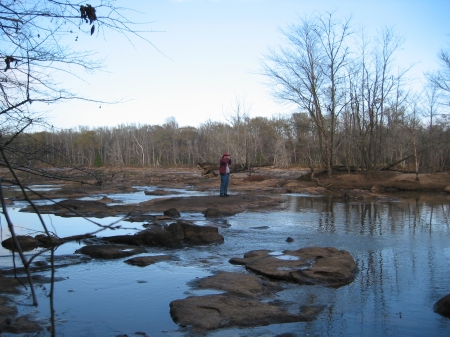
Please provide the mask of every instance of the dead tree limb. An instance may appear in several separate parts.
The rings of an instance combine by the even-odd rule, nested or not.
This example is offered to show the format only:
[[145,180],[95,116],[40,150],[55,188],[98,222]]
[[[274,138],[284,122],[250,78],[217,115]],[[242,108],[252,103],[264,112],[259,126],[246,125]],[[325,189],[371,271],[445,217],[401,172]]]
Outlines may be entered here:
[[0,182],[0,199],[4,216],[6,220],[13,242],[15,249],[19,254],[23,265],[25,269],[30,287],[34,306],[37,306],[38,304],[32,279],[31,274],[29,267],[29,262],[24,254],[20,244],[18,240],[14,230],[14,226],[9,216],[7,209],[2,187],[1,186],[1,179]]
[[379,171],[384,171],[388,170],[393,167],[402,162],[411,158],[415,156],[416,155],[412,154],[405,157],[387,165],[379,169]]
[[320,182],[318,178],[312,178],[310,179],[316,181],[316,182],[319,186],[324,188],[327,189],[333,185],[330,183],[326,185],[324,185],[321,183]]

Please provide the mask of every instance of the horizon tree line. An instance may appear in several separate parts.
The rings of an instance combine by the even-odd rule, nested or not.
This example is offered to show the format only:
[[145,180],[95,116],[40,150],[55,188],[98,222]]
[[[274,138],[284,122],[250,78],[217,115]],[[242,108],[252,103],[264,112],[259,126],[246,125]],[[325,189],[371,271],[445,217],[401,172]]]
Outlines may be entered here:
[[[323,164],[323,156],[318,128],[308,113],[293,113],[289,115],[268,117],[251,117],[245,113],[237,112],[229,122],[207,121],[196,128],[191,126],[179,127],[174,117],[169,117],[163,125],[134,124],[92,128],[85,126],[51,132],[43,131],[19,136],[21,147],[32,149],[41,155],[38,166],[47,163],[58,166],[94,167],[194,167],[201,162],[216,163],[224,151],[231,152],[235,164],[250,167],[271,165],[277,167],[286,167],[297,166],[313,169],[328,169]],[[343,110],[335,122],[333,157],[331,167],[350,172],[356,169],[369,170],[394,168],[421,173],[443,171],[450,168],[450,133],[447,118],[436,118],[431,125],[430,119],[420,118],[427,112],[416,104],[411,106],[389,107],[384,109],[384,117],[388,122],[376,131],[384,135],[376,142],[370,138],[372,124],[362,122],[354,110]]]

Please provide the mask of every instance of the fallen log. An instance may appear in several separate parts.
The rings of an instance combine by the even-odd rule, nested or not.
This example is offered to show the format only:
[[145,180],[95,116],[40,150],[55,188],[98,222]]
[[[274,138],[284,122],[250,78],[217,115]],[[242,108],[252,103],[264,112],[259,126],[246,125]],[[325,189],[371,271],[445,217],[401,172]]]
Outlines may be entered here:
[[413,157],[414,157],[414,154],[411,154],[394,162],[387,165],[379,169],[379,171],[384,171],[388,170],[393,167],[400,163]]
[[[232,164],[231,163],[230,168],[231,173],[233,173],[249,171],[253,168],[258,167],[266,167],[273,166],[270,164],[262,164],[264,165],[256,164]],[[218,163],[211,163],[205,162],[203,163],[197,163],[197,167],[202,170],[203,170],[202,175],[208,175],[213,174],[216,176],[218,175],[219,165]]]

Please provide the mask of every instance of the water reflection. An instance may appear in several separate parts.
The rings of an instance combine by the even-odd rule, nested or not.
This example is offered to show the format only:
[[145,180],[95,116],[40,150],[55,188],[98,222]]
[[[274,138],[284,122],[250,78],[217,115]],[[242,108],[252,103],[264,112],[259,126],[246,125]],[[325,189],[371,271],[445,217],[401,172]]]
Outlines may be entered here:
[[[181,215],[201,225],[209,224],[216,225],[226,241],[221,245],[187,248],[169,252],[175,256],[174,260],[160,263],[144,268],[130,266],[120,261],[98,261],[57,270],[57,275],[69,278],[56,284],[57,294],[55,306],[60,322],[57,327],[60,334],[84,336],[98,335],[111,336],[143,331],[152,336],[182,336],[187,333],[171,322],[168,304],[172,300],[203,293],[191,289],[188,283],[198,277],[209,275],[218,270],[246,272],[242,266],[229,265],[228,260],[232,257],[242,257],[245,252],[258,249],[270,249],[277,255],[287,249],[291,250],[309,246],[330,246],[349,251],[355,258],[359,271],[354,283],[337,289],[298,285],[286,283],[283,290],[272,299],[284,301],[286,310],[298,312],[300,305],[323,305],[327,307],[316,320],[309,322],[274,325],[249,329],[232,329],[210,332],[207,336],[273,336],[284,333],[291,333],[296,336],[425,336],[450,336],[450,320],[434,313],[431,308],[437,300],[450,292],[450,250],[449,201],[446,196],[426,195],[410,195],[400,200],[394,198],[368,202],[343,201],[331,198],[302,196],[284,196],[286,210],[242,213],[224,219],[208,220],[199,213],[187,213]],[[66,219],[48,216],[56,229],[70,235],[85,231],[79,219]],[[37,317],[49,317],[43,291],[37,313]],[[56,254],[73,252],[76,248],[72,244],[61,247]],[[167,253],[164,249],[150,248],[150,254]],[[294,243],[286,242],[286,237],[293,237]],[[24,214],[13,211],[12,218]],[[28,217],[22,224],[30,224]],[[142,224],[132,224],[138,228]],[[22,307],[23,312],[30,309]]]

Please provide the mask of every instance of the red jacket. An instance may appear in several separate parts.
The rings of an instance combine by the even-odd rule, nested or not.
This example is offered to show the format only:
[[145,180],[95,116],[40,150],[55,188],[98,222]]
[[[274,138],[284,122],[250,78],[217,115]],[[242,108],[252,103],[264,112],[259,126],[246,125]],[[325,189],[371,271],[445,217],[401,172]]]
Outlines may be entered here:
[[226,174],[226,169],[227,163],[230,167],[231,163],[231,159],[229,158],[225,158],[224,156],[220,159],[220,163],[219,172],[221,174]]

